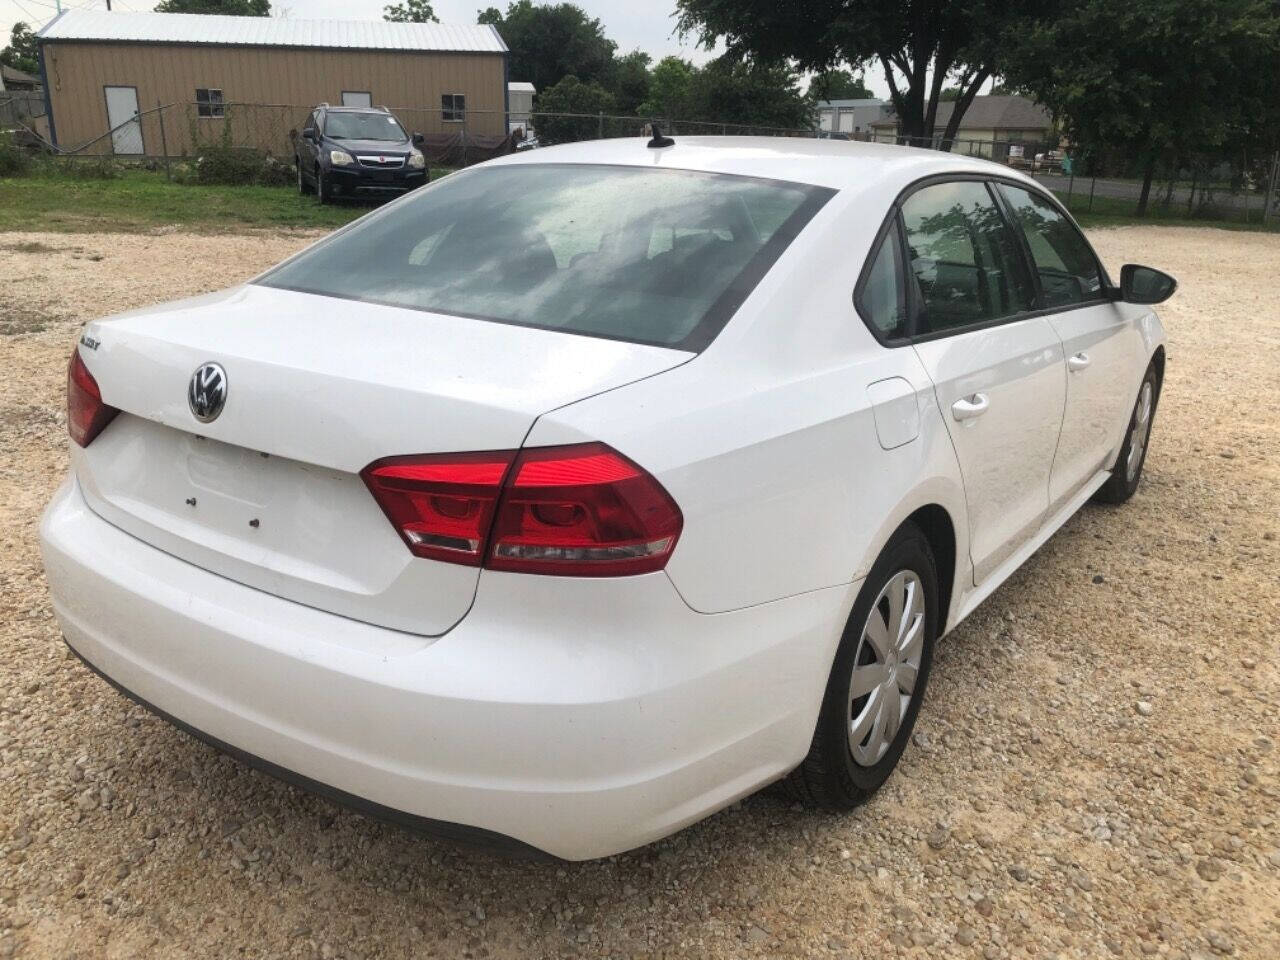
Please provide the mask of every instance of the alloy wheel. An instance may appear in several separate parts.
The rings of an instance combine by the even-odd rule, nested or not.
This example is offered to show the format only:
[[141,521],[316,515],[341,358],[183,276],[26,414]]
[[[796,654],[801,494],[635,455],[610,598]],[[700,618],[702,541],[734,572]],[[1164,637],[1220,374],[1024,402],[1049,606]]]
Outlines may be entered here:
[[1151,381],[1146,379],[1143,383],[1134,415],[1134,420],[1126,465],[1126,480],[1131,483],[1135,478],[1142,463],[1150,432],[1154,407],[1154,393]]
[[902,570],[891,577],[873,604],[862,633],[854,660],[849,701],[849,747],[855,762],[861,766],[873,766],[888,751],[898,733],[911,703],[921,662],[925,632],[925,603],[921,579],[911,570]]

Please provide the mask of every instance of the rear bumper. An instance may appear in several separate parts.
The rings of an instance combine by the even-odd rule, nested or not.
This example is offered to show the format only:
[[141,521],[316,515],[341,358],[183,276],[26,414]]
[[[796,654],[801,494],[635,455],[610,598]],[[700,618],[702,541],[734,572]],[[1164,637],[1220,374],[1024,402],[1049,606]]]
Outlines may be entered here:
[[447,635],[433,640],[363,624],[271,596],[194,567],[127,535],[92,513],[73,479],[55,494],[40,529],[53,606],[69,643],[93,668],[149,706],[221,748],[324,795],[411,826],[450,834],[460,824],[568,859],[587,859],[630,849],[675,831],[786,773],[807,751],[832,654],[858,585],[828,589],[727,614],[701,615],[684,606],[664,573],[603,581],[483,573],[472,612]]

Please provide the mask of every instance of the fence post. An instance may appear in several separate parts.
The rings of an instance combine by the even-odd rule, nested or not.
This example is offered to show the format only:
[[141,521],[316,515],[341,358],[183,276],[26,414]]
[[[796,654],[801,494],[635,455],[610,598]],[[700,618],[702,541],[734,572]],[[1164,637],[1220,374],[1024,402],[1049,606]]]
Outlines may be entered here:
[[1096,186],[1096,174],[1091,180],[1091,185],[1088,208],[1089,212],[1093,211],[1094,194]]
[[159,125],[167,181],[171,181],[171,171],[163,115],[163,108],[160,101],[157,99],[157,114]]
[[603,120],[604,118],[603,111],[598,111],[598,134],[597,139],[604,139],[604,127]]
[[1068,194],[1066,205],[1069,212],[1071,206],[1071,201],[1073,192],[1074,178],[1074,169],[1069,177]]
[[460,135],[461,157],[461,166],[465,168],[467,165],[467,128],[466,111],[464,107],[461,118]]

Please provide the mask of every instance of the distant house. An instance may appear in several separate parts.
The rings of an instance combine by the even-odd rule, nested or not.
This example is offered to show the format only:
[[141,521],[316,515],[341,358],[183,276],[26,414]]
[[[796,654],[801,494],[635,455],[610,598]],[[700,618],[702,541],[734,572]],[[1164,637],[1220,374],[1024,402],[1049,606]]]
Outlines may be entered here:
[[536,92],[535,86],[528,82],[508,82],[507,86],[508,94],[508,119],[509,133],[519,129],[528,133],[532,127],[531,115],[533,108],[533,98]]
[[5,65],[0,65],[0,91],[11,92],[16,91],[37,92],[41,91],[41,85],[38,77]]
[[[67,149],[91,143],[93,151],[138,155],[183,154],[200,142],[216,142],[225,129],[233,129],[237,144],[260,147],[280,157],[292,154],[289,129],[302,127],[311,108],[322,102],[355,106],[388,104],[411,130],[434,134],[505,137],[507,47],[493,26],[155,13],[111,12],[67,9],[38,32],[37,41],[46,77],[54,143]],[[162,125],[159,104],[175,105]]]
[[[989,157],[1001,161],[1008,160],[1009,146],[1032,147],[1054,146],[1057,141],[1055,126],[1047,110],[1030,99],[1015,95],[989,95],[976,97],[961,118],[953,152]],[[891,110],[887,116],[873,123],[874,139],[881,142],[895,142],[900,133],[900,123]],[[939,141],[952,115],[955,103],[948,101],[939,103],[935,126],[934,142]]]
[[826,132],[848,134],[856,138],[870,139],[874,123],[884,120],[891,110],[890,102],[876,99],[840,99],[838,100],[817,101],[816,106],[818,117],[819,129]]

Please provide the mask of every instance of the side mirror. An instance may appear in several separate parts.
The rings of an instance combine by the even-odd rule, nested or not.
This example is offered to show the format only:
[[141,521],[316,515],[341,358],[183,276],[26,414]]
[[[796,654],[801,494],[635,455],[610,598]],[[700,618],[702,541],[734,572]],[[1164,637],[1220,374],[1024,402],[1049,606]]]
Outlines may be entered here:
[[312,141],[316,140],[316,129],[313,127],[305,127],[302,132],[303,138]]
[[1168,274],[1150,267],[1134,264],[1126,264],[1121,268],[1120,299],[1128,303],[1141,304],[1157,304],[1165,301],[1175,292],[1177,285],[1176,279]]
[[420,132],[414,132],[412,135],[412,143],[416,146],[421,146],[425,144],[425,136]]

